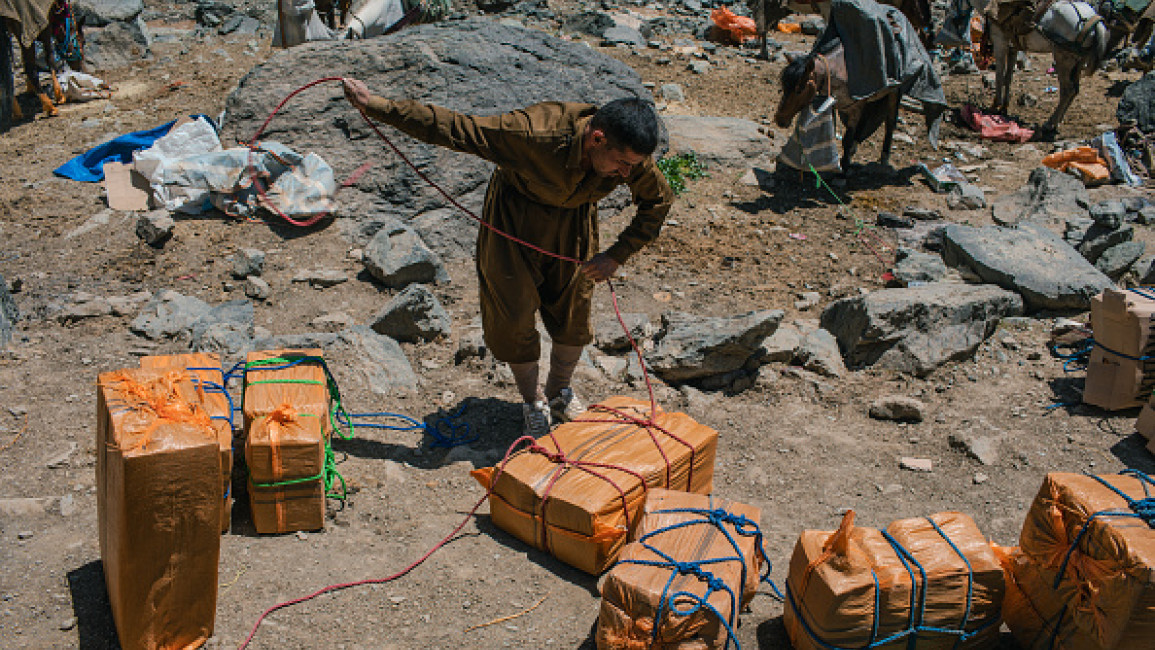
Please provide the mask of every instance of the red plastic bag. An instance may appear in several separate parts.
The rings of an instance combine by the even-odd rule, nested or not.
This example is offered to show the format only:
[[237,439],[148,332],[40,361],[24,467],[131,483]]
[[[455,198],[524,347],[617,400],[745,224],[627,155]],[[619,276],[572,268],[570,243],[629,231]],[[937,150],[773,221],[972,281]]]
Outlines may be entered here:
[[757,34],[755,22],[752,18],[737,15],[723,6],[712,11],[711,18],[716,26],[729,34],[730,38],[739,43],[755,38]]

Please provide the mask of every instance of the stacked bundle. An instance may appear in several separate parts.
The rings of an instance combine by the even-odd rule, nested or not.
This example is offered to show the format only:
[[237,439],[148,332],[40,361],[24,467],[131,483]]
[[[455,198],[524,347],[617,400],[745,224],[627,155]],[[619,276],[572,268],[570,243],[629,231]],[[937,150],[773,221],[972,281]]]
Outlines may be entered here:
[[755,595],[765,558],[758,523],[761,511],[755,507],[706,496],[654,488],[649,491],[638,527],[616,564],[607,574],[601,588],[602,600],[596,635],[600,650],[650,647],[723,648],[729,645],[739,612]]
[[202,406],[211,419],[219,443],[223,497],[220,521],[222,532],[227,532],[231,521],[232,504],[231,491],[231,474],[233,463],[233,406],[225,385],[224,373],[218,355],[203,353],[173,355],[145,356],[140,361],[141,368],[160,369],[185,369],[195,383]]
[[328,380],[320,349],[253,352],[247,356],[243,404],[245,435],[245,458],[249,473],[248,488],[253,521],[258,533],[277,533],[320,529],[324,527],[325,498],[330,466],[329,435],[331,431],[331,406]]
[[198,647],[213,635],[217,588],[222,499],[221,452],[217,433],[187,372],[181,370],[132,369],[100,374],[98,381],[96,464],[100,548],[109,599],[122,648],[173,648]]
[[548,551],[560,560],[595,575],[614,562],[638,518],[647,488],[666,487],[702,494],[711,492],[717,433],[682,413],[655,412],[652,425],[644,426],[651,404],[624,397],[615,397],[591,408],[586,418],[561,425],[529,447],[508,458],[502,467],[477,469],[472,474],[491,493],[490,510],[493,523],[528,544]]
[[1119,290],[1109,289],[1091,299],[1091,323],[1095,344],[1088,363],[1083,402],[1109,410],[1117,410],[1143,406],[1155,387],[1155,328],[1152,321],[1155,314],[1155,292],[1144,289]]
[[837,532],[804,531],[795,547],[788,574],[784,621],[795,650],[818,650],[822,648],[905,648],[913,650],[992,647],[997,644],[1005,584],[1002,565],[970,517],[955,511],[893,522],[885,531],[853,527],[854,512],[849,510]]
[[1094,650],[1149,648],[1155,638],[1155,483],[1149,476],[1128,469],[1127,476],[1092,476],[1058,473],[1048,474],[1026,517],[1020,540],[1021,547],[1007,559],[1009,583],[1004,613],[1008,625],[1021,645],[1026,649],[1075,648]]

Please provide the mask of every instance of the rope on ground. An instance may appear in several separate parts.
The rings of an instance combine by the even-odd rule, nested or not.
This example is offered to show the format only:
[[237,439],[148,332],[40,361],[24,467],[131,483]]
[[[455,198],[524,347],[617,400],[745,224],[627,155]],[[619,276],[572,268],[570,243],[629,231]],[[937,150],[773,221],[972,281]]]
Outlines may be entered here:
[[25,420],[23,425],[19,431],[15,435],[15,436],[2,447],[0,447],[0,452],[5,451],[16,443],[27,430],[29,422],[29,415],[25,413]]
[[[886,260],[878,249],[885,250],[891,247],[877,233],[872,225],[868,224],[860,218],[854,215],[854,212],[825,181],[813,165],[809,165],[811,171],[815,177],[815,187],[825,189],[835,200],[840,206],[843,211],[849,212],[854,219],[855,224],[854,237],[859,241],[882,263],[885,270],[882,278],[887,279],[895,263],[895,259]],[[870,233],[878,245],[877,250],[863,233]]]
[[478,629],[489,626],[509,621],[520,617],[531,612],[544,603],[550,594],[547,592],[533,605],[515,614],[502,617],[487,622],[474,625],[469,627],[464,630],[465,633]]

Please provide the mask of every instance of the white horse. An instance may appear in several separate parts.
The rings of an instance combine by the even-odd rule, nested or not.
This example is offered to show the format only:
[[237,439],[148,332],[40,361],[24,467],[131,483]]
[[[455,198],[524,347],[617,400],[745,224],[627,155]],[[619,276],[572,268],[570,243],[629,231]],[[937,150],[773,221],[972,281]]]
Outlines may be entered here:
[[1079,90],[1081,74],[1092,74],[1106,57],[1109,38],[1108,29],[1091,5],[1081,0],[1056,0],[1035,20],[1032,28],[1026,34],[1014,34],[1007,24],[1000,24],[997,19],[998,3],[987,0],[963,0],[984,15],[991,36],[995,59],[996,84],[992,112],[1005,113],[1009,105],[1011,83],[1017,54],[1022,51],[1052,54],[1059,85],[1059,100],[1052,115],[1039,130],[1045,134],[1053,136]]

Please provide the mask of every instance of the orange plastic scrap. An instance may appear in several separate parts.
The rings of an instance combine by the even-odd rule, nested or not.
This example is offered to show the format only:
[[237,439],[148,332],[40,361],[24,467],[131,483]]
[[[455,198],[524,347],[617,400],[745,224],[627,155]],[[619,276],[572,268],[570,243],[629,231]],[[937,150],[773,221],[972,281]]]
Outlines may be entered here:
[[[1155,629],[1155,530],[1138,517],[1098,514],[1108,512],[1131,513],[1126,500],[1094,477],[1074,474],[1049,473],[1028,512],[1020,538],[1020,553],[1012,554],[1008,563],[1015,588],[1020,592],[1005,608],[1006,622],[1021,645],[1026,649],[1060,648],[1108,650],[1150,647]],[[1136,501],[1147,497],[1142,481],[1132,476],[1100,476],[1101,479]]]
[[[795,548],[789,568],[784,623],[795,650],[818,650],[829,647],[912,648],[986,648],[997,644],[1005,584],[1002,565],[973,521],[963,513],[951,512],[893,522],[885,532],[896,542],[892,544],[880,530],[855,527],[851,510],[836,532],[803,531]],[[964,631],[966,635],[950,634],[929,629]]]
[[1065,172],[1072,173],[1077,176],[1087,185],[1093,185],[1103,183],[1110,179],[1110,171],[1105,160],[1100,157],[1096,149],[1088,146],[1082,146],[1053,153],[1043,157],[1042,162],[1045,166]]
[[222,496],[220,449],[207,413],[201,408],[195,387],[183,370],[132,369],[100,374],[98,381],[97,470],[98,534],[107,589],[121,647],[126,649],[198,647],[212,636],[215,616]]
[[287,403],[283,403],[266,416],[259,416],[250,423],[245,445],[245,457],[249,472],[249,494],[253,521],[258,534],[281,533],[303,530],[318,530],[324,527],[325,501],[323,474],[325,462],[325,440],[320,418],[310,413],[301,413]]
[[[596,634],[597,647],[601,650],[664,647],[721,649],[730,645],[725,625],[737,627],[737,615],[755,595],[765,558],[761,557],[760,538],[754,535],[761,514],[759,508],[713,497],[655,488],[648,494],[638,527],[622,552],[619,561],[607,574],[601,588],[602,600]],[[726,587],[709,591],[709,583],[694,575],[673,575],[668,558],[678,562],[695,563]],[[734,521],[722,521],[715,527],[703,512],[724,511],[735,517],[743,517],[753,525],[739,529]],[[670,598],[679,593],[674,602],[679,610],[688,610],[697,602],[707,603],[717,614],[704,606],[689,616],[670,612]],[[662,614],[655,641],[654,622],[660,610]],[[664,564],[668,566],[654,566],[637,562]]]
[[601,572],[616,560],[630,528],[636,524],[647,488],[668,487],[704,494],[711,492],[717,433],[682,413],[656,412],[653,422],[662,429],[640,426],[604,409],[611,409],[642,419],[649,417],[650,403],[624,397],[613,397],[591,408],[584,420],[566,423],[536,441],[535,448],[522,450],[510,457],[503,467],[481,468],[470,473],[484,488],[491,489],[490,510],[493,523],[528,544],[548,551],[561,560],[593,575]]
[[720,7],[711,11],[711,17],[715,25],[720,29],[728,33],[731,39],[739,43],[755,38],[758,34],[755,22],[751,17],[739,16],[724,7]]
[[777,32],[794,34],[801,33],[801,25],[795,22],[779,21],[776,26]]

